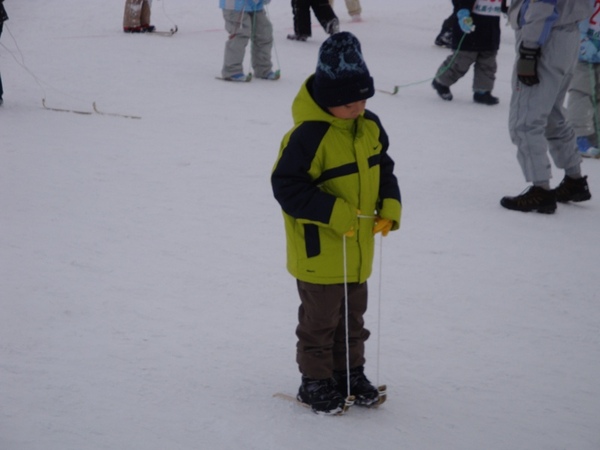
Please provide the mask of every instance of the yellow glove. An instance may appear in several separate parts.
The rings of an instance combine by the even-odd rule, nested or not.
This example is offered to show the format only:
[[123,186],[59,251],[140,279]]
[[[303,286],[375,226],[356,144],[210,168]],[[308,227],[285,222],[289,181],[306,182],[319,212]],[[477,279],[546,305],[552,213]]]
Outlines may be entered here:
[[373,234],[378,234],[376,233],[381,232],[383,236],[387,236],[393,225],[393,221],[388,219],[377,217],[375,220],[375,224],[373,230]]

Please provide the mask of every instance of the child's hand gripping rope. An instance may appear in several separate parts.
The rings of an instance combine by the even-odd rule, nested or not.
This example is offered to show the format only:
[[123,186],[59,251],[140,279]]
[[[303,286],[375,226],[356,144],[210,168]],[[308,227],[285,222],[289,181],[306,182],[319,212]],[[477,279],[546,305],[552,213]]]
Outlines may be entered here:
[[377,234],[377,233],[381,232],[382,236],[387,236],[393,225],[393,221],[388,219],[382,218],[378,216],[375,219],[375,224],[373,228],[373,234]]
[[457,13],[458,23],[463,33],[468,34],[474,31],[475,27],[473,24],[473,20],[468,9],[460,9]]

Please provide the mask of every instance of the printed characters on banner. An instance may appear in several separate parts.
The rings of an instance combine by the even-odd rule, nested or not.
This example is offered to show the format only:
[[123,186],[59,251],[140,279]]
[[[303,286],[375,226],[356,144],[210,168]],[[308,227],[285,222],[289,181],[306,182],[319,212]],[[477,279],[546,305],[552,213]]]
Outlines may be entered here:
[[594,11],[589,21],[588,28],[588,33],[590,33],[597,38],[600,36],[600,0],[595,0]]
[[476,14],[482,15],[493,16],[501,16],[501,0],[477,0],[473,8],[472,12]]

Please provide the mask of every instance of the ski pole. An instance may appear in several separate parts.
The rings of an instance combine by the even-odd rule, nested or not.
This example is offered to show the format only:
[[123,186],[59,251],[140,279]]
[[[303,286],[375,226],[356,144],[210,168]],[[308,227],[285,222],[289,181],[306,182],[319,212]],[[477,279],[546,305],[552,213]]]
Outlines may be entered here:
[[343,238],[343,257],[344,289],[345,318],[345,334],[346,356],[346,373],[347,393],[346,404],[349,404],[350,400],[353,403],[354,400],[350,393],[350,372],[349,337],[349,315],[348,308],[349,304],[348,295],[347,266],[347,253],[346,236],[344,233]]
[[377,339],[376,362],[376,385],[380,387],[380,353],[381,331],[381,302],[382,297],[381,293],[382,289],[383,250],[383,235],[380,235],[379,250],[379,272],[378,301],[377,310],[378,308],[377,317]]

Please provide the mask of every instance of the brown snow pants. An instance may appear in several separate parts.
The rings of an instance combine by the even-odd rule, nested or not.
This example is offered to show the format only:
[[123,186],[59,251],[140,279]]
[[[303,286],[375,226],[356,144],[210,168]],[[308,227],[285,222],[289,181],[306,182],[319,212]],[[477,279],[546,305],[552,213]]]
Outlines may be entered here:
[[[301,373],[305,376],[315,379],[324,379],[332,377],[334,371],[346,371],[345,295],[343,284],[325,285],[307,283],[298,280],[297,285],[301,302],[298,313],[298,323],[296,334],[298,338],[297,347],[297,362]],[[349,368],[365,365],[365,342],[371,333],[364,327],[364,320],[363,316],[367,308],[368,289],[366,282],[361,284],[353,283],[348,284],[349,348]]]
[[150,25],[150,21],[151,7],[150,8],[151,1],[145,0],[126,0],[124,12],[123,25],[124,28],[132,28]]

